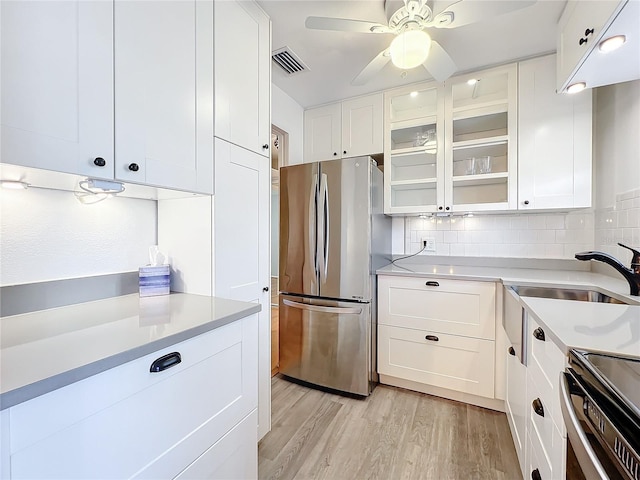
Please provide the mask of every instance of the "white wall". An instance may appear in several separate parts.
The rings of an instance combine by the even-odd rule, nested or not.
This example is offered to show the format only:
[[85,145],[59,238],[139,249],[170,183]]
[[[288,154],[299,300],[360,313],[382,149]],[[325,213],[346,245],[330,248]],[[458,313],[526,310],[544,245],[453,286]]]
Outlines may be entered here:
[[289,164],[293,164],[302,163],[303,155],[303,126],[304,110],[297,102],[285,93],[276,85],[272,84],[271,123],[289,134]]
[[0,282],[2,286],[130,271],[134,271],[148,263],[148,247],[157,243],[157,210],[155,201],[113,197],[99,203],[88,205],[80,203],[71,192],[56,191],[32,188],[19,191],[0,189]]
[[627,264],[631,261],[631,252],[616,245],[620,242],[640,249],[640,80],[600,88],[596,89],[596,119],[594,129],[595,173],[596,177],[595,188],[596,224],[595,239],[596,248],[609,253]]

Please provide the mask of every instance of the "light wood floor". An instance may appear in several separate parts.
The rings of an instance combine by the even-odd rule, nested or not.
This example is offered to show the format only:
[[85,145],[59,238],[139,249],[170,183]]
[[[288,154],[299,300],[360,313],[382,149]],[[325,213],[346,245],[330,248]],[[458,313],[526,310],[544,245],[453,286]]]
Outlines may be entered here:
[[521,479],[519,468],[506,417],[501,413],[398,388],[379,385],[371,396],[364,400],[344,397],[305,387],[288,381],[278,375],[272,378],[272,431],[259,443],[259,479],[316,479],[339,480],[379,479],[385,480],[420,479],[501,479],[510,480]]

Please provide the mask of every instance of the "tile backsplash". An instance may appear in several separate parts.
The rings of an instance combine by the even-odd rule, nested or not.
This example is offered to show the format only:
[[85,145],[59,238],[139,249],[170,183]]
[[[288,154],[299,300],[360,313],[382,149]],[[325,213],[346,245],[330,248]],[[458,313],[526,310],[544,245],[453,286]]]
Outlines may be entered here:
[[631,252],[617,245],[618,242],[640,250],[640,188],[632,191],[616,195],[616,202],[614,207],[599,209],[595,211],[595,245],[596,249],[610,254],[628,265],[632,257]]
[[582,210],[578,212],[563,213],[486,215],[478,215],[471,217],[449,217],[433,218],[405,217],[405,254],[413,254],[420,250],[422,238],[435,238],[436,251],[422,253],[428,255],[474,256],[536,258],[573,258],[576,252],[594,249],[595,214],[590,210]]

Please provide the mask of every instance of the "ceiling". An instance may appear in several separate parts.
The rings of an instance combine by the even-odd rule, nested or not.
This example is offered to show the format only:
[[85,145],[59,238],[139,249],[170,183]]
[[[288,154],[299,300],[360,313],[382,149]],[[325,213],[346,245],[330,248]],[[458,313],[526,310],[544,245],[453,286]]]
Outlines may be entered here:
[[[393,34],[367,34],[305,29],[305,21],[308,16],[336,17],[369,21],[387,24],[383,0],[257,0],[272,20],[272,51],[288,45],[310,69],[290,76],[272,62],[272,82],[305,108],[420,81],[426,81],[432,78],[424,68],[420,67],[407,71],[403,78],[403,72],[389,62],[375,78],[364,86],[354,87],[349,83],[378,53],[387,47],[393,38]],[[556,24],[567,0],[539,0],[534,5],[473,24],[450,29],[429,28],[431,37],[440,43],[453,59],[460,73],[555,51],[556,47]],[[467,2],[502,3],[506,1],[515,2],[519,0],[462,0]]]

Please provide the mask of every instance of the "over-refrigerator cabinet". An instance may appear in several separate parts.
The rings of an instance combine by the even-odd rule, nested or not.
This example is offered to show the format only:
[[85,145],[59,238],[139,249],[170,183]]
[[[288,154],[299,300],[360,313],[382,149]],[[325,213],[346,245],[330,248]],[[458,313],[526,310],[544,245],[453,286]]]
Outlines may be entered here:
[[370,383],[375,375],[375,356],[372,350],[372,337],[375,333],[375,269],[389,262],[390,244],[390,221],[382,212],[382,173],[369,156],[297,165],[281,168],[280,237],[280,372],[287,376],[315,384],[361,395],[369,395]]

